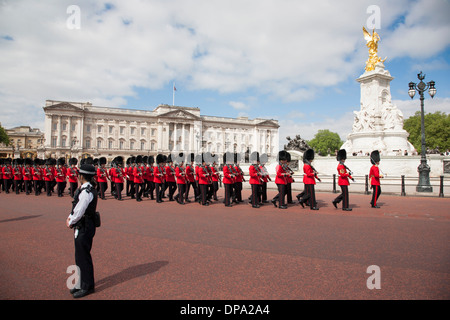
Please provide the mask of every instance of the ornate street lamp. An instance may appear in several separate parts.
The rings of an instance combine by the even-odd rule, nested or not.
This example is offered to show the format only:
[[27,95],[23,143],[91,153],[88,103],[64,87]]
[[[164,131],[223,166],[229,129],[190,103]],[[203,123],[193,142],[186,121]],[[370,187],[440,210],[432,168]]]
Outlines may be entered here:
[[436,93],[435,82],[431,81],[427,83],[423,82],[425,75],[421,72],[417,75],[420,82],[417,84],[411,81],[409,84],[409,88],[408,93],[412,100],[413,99],[417,90],[419,92],[421,104],[421,162],[418,168],[419,176],[419,180],[418,184],[416,188],[417,192],[432,192],[432,188],[429,176],[430,168],[427,163],[426,156],[425,134],[424,115],[424,93],[427,89],[432,99]]

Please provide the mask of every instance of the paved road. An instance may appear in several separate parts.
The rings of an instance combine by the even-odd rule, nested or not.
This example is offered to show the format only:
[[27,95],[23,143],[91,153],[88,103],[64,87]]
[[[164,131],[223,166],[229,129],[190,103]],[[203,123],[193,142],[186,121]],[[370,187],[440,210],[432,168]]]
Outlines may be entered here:
[[[181,206],[174,202],[157,203],[146,199],[140,203],[130,199],[120,202],[113,199],[99,200],[98,208],[102,215],[102,227],[97,229],[92,252],[95,268],[96,292],[82,299],[149,299],[176,300],[243,299],[247,300],[348,299],[450,299],[450,198],[380,196],[380,209],[369,208],[370,195],[350,194],[351,213],[346,213],[333,207],[330,202],[337,194],[317,193],[320,211],[312,211],[293,204],[285,211],[268,204],[256,210],[246,203],[227,208],[219,201],[205,208],[195,203]],[[0,193],[0,299],[72,299],[65,282],[70,275],[65,270],[74,263],[73,232],[64,226],[71,202],[70,197],[21,195]],[[367,273],[368,266],[378,266],[381,289],[367,289],[367,279],[377,273]],[[270,189],[269,197],[276,193]],[[250,193],[245,189],[244,198]]]

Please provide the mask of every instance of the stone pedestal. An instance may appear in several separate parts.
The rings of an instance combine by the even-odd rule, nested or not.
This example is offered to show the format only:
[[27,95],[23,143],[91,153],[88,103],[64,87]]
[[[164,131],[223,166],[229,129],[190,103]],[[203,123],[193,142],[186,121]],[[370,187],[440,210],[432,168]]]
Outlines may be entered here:
[[375,70],[367,71],[356,80],[360,83],[361,91],[361,107],[360,111],[354,111],[355,117],[352,132],[348,135],[347,140],[341,148],[346,149],[348,154],[358,153],[361,151],[365,154],[378,149],[382,155],[397,155],[401,149],[402,154],[406,149],[409,154],[416,151],[412,144],[407,139],[409,134],[403,128],[403,114],[396,106],[391,103],[390,83],[393,79],[388,70],[385,70],[384,64],[380,62],[376,65]]

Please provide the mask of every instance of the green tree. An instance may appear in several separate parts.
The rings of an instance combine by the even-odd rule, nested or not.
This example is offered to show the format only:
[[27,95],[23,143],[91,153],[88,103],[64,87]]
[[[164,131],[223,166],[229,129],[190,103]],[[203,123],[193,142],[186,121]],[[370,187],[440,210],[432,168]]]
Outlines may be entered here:
[[308,141],[308,144],[314,149],[316,153],[319,153],[319,155],[326,155],[329,153],[334,156],[335,150],[339,150],[343,143],[338,134],[330,131],[327,129],[319,130],[318,132],[312,140]]
[[[427,148],[434,149],[438,147],[441,152],[444,152],[448,149],[450,149],[450,114],[448,114],[437,111],[438,112],[425,114],[424,118],[425,128],[425,143]],[[409,134],[409,140],[420,154],[421,152],[421,115],[420,111],[417,111],[414,116],[410,117],[404,121],[404,128]]]
[[10,143],[10,140],[8,135],[7,134],[5,129],[0,125],[0,143],[2,143],[6,145],[7,147]]

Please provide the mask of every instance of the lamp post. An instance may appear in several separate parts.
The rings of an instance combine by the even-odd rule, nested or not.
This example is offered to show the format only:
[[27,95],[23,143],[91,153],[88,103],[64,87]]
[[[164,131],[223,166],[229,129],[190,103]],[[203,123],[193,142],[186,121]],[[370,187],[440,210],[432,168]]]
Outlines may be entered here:
[[415,191],[419,192],[432,192],[432,188],[429,176],[430,168],[427,163],[426,156],[425,134],[424,113],[424,93],[427,89],[432,99],[436,93],[435,82],[431,81],[427,83],[423,82],[425,75],[421,72],[417,75],[420,82],[417,84],[411,81],[409,84],[409,88],[408,93],[412,100],[417,90],[419,92],[421,104],[421,162],[418,168],[419,176],[419,181]]

